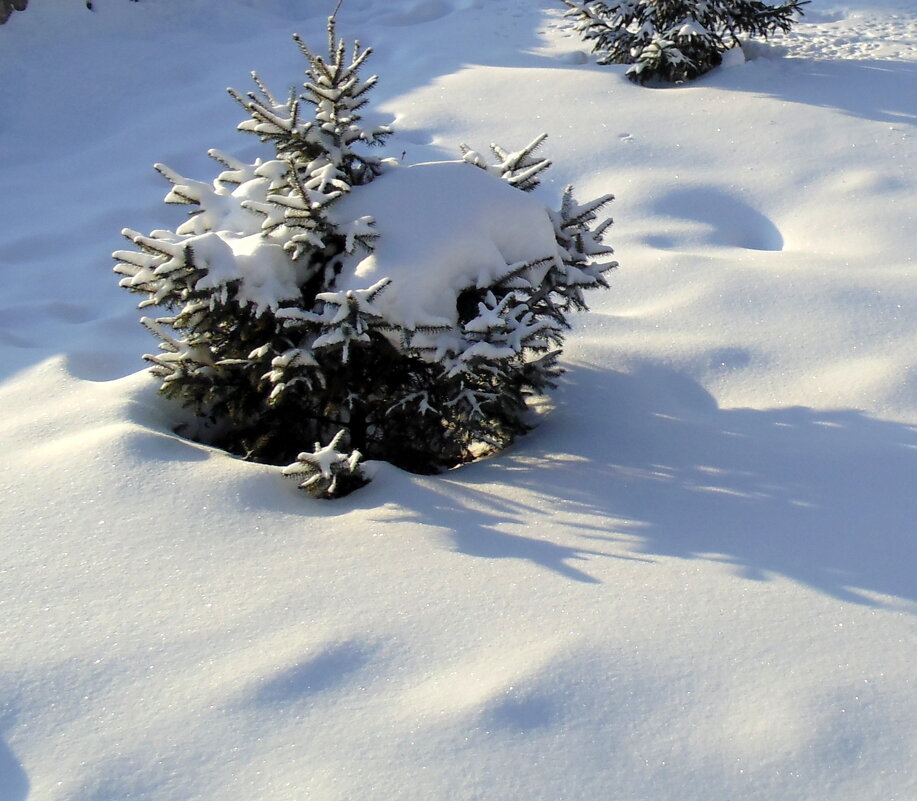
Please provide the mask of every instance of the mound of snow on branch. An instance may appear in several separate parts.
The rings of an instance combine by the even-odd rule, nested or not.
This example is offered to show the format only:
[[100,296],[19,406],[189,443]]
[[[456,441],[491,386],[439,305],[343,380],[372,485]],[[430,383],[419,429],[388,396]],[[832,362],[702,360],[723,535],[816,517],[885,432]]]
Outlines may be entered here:
[[364,288],[388,277],[393,282],[374,302],[387,319],[411,330],[431,326],[453,326],[458,320],[456,300],[461,291],[471,287],[484,288],[497,282],[512,266],[544,260],[562,260],[552,221],[545,207],[535,199],[487,173],[460,161],[427,163],[388,169],[378,180],[351,193],[336,206],[332,215],[344,220],[373,217],[378,238],[370,255],[351,257],[352,272],[339,278],[339,290]]

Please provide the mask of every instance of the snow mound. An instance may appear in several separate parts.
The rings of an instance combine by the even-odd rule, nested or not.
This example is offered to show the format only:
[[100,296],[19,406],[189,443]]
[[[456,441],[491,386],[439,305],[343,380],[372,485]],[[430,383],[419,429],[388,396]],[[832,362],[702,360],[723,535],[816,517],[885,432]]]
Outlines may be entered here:
[[483,171],[460,161],[443,161],[391,168],[374,182],[351,193],[334,208],[334,216],[341,221],[372,217],[379,237],[371,254],[352,259],[352,272],[341,277],[338,289],[342,291],[364,288],[388,277],[393,284],[379,295],[376,305],[388,319],[412,330],[426,326],[454,325],[458,319],[456,300],[462,289],[488,287],[507,272],[507,266],[560,257],[553,225],[545,207],[538,200]]

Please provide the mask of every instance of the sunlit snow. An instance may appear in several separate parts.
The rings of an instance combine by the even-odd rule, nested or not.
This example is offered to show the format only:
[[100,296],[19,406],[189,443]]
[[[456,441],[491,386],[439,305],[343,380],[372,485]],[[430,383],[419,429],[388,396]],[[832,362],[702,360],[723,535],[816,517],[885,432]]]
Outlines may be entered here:
[[[375,257],[358,252],[353,292],[393,277],[377,298],[411,322],[454,314],[454,293],[510,261],[539,257],[554,246],[541,210],[556,207],[567,183],[584,199],[615,193],[610,241],[620,262],[608,291],[588,293],[591,311],[575,318],[561,362],[567,371],[536,429],[498,457],[438,476],[417,477],[375,462],[372,482],[339,502],[313,501],[275,467],[244,462],[175,435],[185,417],[159,397],[140,357],[156,346],[108,256],[126,245],[120,231],[176,230],[187,207],[165,205],[156,162],[210,186],[213,148],[249,163],[274,157],[253,137],[234,130],[243,115],[224,87],[247,90],[253,68],[274,88],[299,82],[304,64],[291,33],[320,51],[336,0],[100,0],[33,0],[0,28],[0,271],[0,642],[0,797],[4,801],[447,801],[669,801],[909,801],[917,797],[917,537],[917,295],[913,233],[917,228],[917,11],[912,0],[813,0],[789,35],[751,44],[697,82],[667,89],[634,87],[619,66],[599,67],[564,19],[560,0],[343,0],[337,33],[375,47],[366,72],[380,74],[365,116],[396,131],[378,155],[401,164],[348,200],[351,222],[372,214],[381,233]],[[551,168],[528,196],[457,160],[460,146],[520,148],[544,131]],[[209,237],[218,269],[220,248],[252,254],[241,219],[221,216],[223,233]],[[267,303],[286,291],[259,256],[251,267],[250,302]]]

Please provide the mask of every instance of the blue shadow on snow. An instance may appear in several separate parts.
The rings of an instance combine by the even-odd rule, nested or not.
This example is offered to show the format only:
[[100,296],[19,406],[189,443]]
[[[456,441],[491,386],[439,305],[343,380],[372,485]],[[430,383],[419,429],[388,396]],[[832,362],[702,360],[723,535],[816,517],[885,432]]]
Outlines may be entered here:
[[[600,583],[589,567],[601,558],[639,560],[651,564],[660,556],[715,561],[754,581],[780,575],[842,600],[881,606],[885,596],[917,602],[917,539],[913,522],[917,519],[917,427],[873,418],[857,410],[824,411],[804,407],[721,409],[699,384],[675,371],[646,363],[629,374],[580,366],[573,368],[558,396],[558,408],[537,430],[500,458],[414,485],[403,501],[406,519],[440,528],[447,521],[453,551],[476,558],[525,560],[572,581]],[[530,491],[526,504],[500,495],[494,484],[499,481]],[[525,535],[500,530],[508,526],[527,531]],[[539,535],[539,521],[553,523]],[[551,540],[562,529],[564,543]]]
[[23,768],[10,749],[2,739],[0,739],[0,801],[25,801],[30,791],[30,784],[28,777]]

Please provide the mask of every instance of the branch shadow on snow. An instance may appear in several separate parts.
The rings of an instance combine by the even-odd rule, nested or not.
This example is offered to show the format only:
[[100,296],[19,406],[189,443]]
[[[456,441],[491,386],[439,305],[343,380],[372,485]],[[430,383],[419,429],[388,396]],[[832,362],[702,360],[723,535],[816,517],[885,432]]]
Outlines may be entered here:
[[[456,553],[482,559],[515,559],[529,562],[567,579],[588,584],[599,584],[600,580],[585,570],[585,564],[594,558],[611,558],[650,562],[648,558],[611,552],[598,546],[556,542],[537,535],[539,518],[546,516],[544,510],[500,496],[487,485],[493,480],[486,465],[476,465],[460,468],[457,480],[446,475],[424,480],[413,487],[409,498],[403,499],[405,512],[402,516],[387,518],[388,523],[412,522],[427,525],[435,529],[446,529],[449,549]],[[603,536],[602,528],[595,528],[595,540],[616,538]],[[527,534],[512,533],[506,528],[525,529]]]
[[260,706],[275,708],[296,702],[300,697],[313,695],[333,689],[343,684],[370,661],[373,649],[360,642],[344,642],[330,645],[304,660],[278,672],[258,688],[254,695],[254,701]]
[[[868,605],[883,605],[889,597],[917,602],[917,543],[912,533],[917,514],[917,428],[876,419],[855,410],[825,411],[802,407],[771,409],[723,409],[694,381],[668,369],[645,364],[628,374],[579,366],[569,373],[554,415],[518,449],[492,462],[463,469],[457,482],[442,477],[442,490],[429,487],[427,496],[408,500],[422,522],[441,527],[448,520],[454,551],[474,557],[526,559],[567,578],[598,584],[593,566],[597,557],[639,559],[650,564],[661,556],[717,561],[753,581],[782,576],[843,600]],[[509,471],[507,485],[527,489],[537,500],[525,505],[500,494],[501,471]],[[512,524],[535,534],[520,536],[500,529]],[[553,542],[559,531],[570,532],[570,542]],[[539,521],[546,522],[546,536],[538,536]]]

